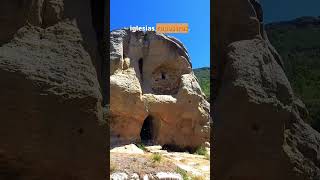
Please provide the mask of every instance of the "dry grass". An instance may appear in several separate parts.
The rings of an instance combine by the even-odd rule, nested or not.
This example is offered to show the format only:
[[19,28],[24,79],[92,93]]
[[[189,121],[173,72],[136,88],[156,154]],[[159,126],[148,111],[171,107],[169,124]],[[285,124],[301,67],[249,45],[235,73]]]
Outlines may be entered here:
[[207,160],[210,160],[210,155],[207,153],[205,156],[206,161]]
[[112,163],[110,165],[110,173],[114,173],[117,169],[116,165]]
[[189,180],[189,178],[188,173],[184,170],[178,167],[177,167],[175,171],[177,173],[181,175],[183,179],[184,180]]
[[177,166],[176,165],[160,155],[160,156],[156,154],[137,154],[131,155],[133,154],[115,153],[111,153],[110,156],[110,163],[113,164],[116,169],[120,170],[128,174],[138,173],[141,177],[142,176],[146,174],[151,174],[159,172],[175,172],[175,170]]
[[176,173],[180,174],[182,176],[183,180],[205,180],[205,177],[203,176],[198,176],[190,175],[189,173],[182,169],[178,167],[176,170]]
[[183,159],[178,160],[183,163],[185,163],[187,160],[183,158]]
[[162,159],[162,155],[158,153],[153,153],[155,154],[152,154],[151,158],[153,162],[157,162],[160,163]]
[[191,176],[191,180],[205,180],[205,177],[203,176]]

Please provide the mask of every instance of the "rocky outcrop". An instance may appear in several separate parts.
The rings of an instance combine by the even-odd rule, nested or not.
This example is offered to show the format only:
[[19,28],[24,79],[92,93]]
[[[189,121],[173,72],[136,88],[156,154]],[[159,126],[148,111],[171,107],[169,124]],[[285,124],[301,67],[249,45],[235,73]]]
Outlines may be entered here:
[[307,124],[303,120],[306,111],[303,106],[294,95],[291,87],[285,75],[280,57],[269,42],[265,34],[261,17],[262,11],[257,0],[234,0],[224,1],[215,1],[214,7],[214,31],[215,39],[213,64],[216,70],[213,76],[215,93],[213,106],[214,122],[214,165],[213,175],[216,179],[223,180],[231,179],[240,180],[244,179],[275,180],[289,179],[294,180],[309,180],[320,179],[320,161],[319,157],[320,143],[320,135]]
[[111,31],[110,64],[110,113],[112,117],[111,128],[111,139],[112,143],[126,142],[138,142],[141,140],[149,140],[162,145],[176,145],[183,148],[187,147],[194,148],[203,144],[209,140],[210,130],[210,125],[209,104],[206,100],[192,71],[189,55],[181,42],[173,38],[153,32],[132,32],[127,29]]
[[90,0],[75,3],[68,0],[37,0],[27,1],[9,0],[2,3],[0,13],[0,26],[2,27],[0,35],[0,107],[0,179],[44,179],[51,180],[55,179],[68,180],[72,179],[81,180],[104,179],[106,162],[104,158],[106,154],[107,130],[103,117],[102,97],[95,67],[98,62],[96,36],[91,19]]

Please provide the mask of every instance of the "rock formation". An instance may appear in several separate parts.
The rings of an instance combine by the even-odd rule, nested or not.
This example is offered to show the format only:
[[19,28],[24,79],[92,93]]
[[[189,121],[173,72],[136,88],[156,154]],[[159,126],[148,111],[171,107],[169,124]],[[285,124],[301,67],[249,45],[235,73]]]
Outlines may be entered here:
[[111,143],[150,141],[162,145],[173,145],[183,148],[194,148],[202,145],[209,140],[210,130],[210,125],[209,104],[206,100],[192,71],[189,55],[181,42],[174,38],[153,32],[132,32],[127,29],[122,29],[111,32],[110,57],[110,95],[111,135]]
[[106,167],[107,127],[104,122],[103,117],[102,96],[95,67],[99,64],[100,59],[97,49],[96,33],[93,26],[89,0],[84,0],[76,3],[70,0],[32,0],[28,1],[14,0],[5,0],[0,6],[0,25],[1,29],[0,36],[0,101],[1,105],[0,112],[0,179],[21,179],[26,180],[42,179],[51,180],[55,179],[66,180],[93,180],[106,179]]
[[214,57],[212,61],[216,71],[213,75],[214,89],[213,117],[214,121],[214,145],[213,176],[218,180],[241,180],[245,179],[270,180],[316,180],[320,179],[320,134],[304,122],[306,111],[304,105],[295,97],[284,72],[281,59],[266,37],[263,27],[262,11],[258,2],[254,0],[233,0],[225,1],[221,0],[214,3]]

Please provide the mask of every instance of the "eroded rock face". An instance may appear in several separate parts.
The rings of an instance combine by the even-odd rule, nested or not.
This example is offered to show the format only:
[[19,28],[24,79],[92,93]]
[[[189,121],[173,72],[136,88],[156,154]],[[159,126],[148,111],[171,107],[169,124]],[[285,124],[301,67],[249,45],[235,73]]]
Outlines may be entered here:
[[138,142],[141,140],[149,140],[162,145],[176,145],[182,147],[189,147],[193,148],[203,144],[209,140],[210,129],[209,120],[209,103],[206,101],[198,83],[192,71],[187,51],[181,43],[176,39],[152,32],[131,32],[126,29],[111,32],[111,41],[110,54],[111,58],[110,67],[110,87],[111,89],[110,110],[112,118],[111,127],[111,140],[113,143],[126,142]]
[[285,179],[298,180],[320,179],[319,161],[320,135],[302,120],[307,112],[303,104],[295,97],[289,82],[285,75],[280,57],[269,42],[263,29],[262,11],[258,2],[254,0],[235,0],[223,1],[216,1],[214,6],[215,18],[214,16],[215,26],[214,33],[216,37],[213,63],[217,70],[213,77],[215,89],[213,109],[214,119],[214,161],[214,170],[213,174],[216,179],[223,180],[231,179],[236,180],[250,179],[269,180],[281,180]]
[[103,117],[102,99],[96,71],[94,64],[97,60],[95,53],[96,46],[95,41],[96,36],[92,26],[89,0],[82,1],[70,7],[71,1],[46,0],[32,1],[13,0],[2,2],[1,7],[7,11],[0,11],[1,17],[1,27],[5,27],[0,34],[0,102],[1,106],[0,111],[0,179],[13,179],[22,180],[44,179],[51,180],[55,179],[68,180],[72,179],[79,180],[105,179],[106,163],[105,159],[107,136],[107,129]]

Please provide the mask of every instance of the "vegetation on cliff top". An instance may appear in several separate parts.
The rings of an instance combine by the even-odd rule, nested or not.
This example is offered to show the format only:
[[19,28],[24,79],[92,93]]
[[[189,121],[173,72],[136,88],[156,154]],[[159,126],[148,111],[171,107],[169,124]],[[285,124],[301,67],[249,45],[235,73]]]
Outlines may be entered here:
[[305,104],[309,112],[308,120],[313,127],[320,132],[320,18],[303,17],[292,21],[286,22],[274,23],[266,25],[267,34],[270,41],[277,50],[283,59],[286,74],[297,97],[299,97]]
[[199,84],[202,90],[206,96],[206,99],[209,100],[210,98],[210,68],[208,67],[204,67],[202,68],[194,69],[193,71],[199,82]]
[[[309,113],[308,122],[310,122],[311,126],[320,132],[320,17],[303,17],[292,21],[266,24],[266,29],[270,42],[277,50],[283,59],[285,68],[285,72],[297,97],[299,97],[305,104]],[[194,72],[199,81],[200,85],[208,100],[210,96],[210,68],[200,68],[198,69],[194,69]]]

